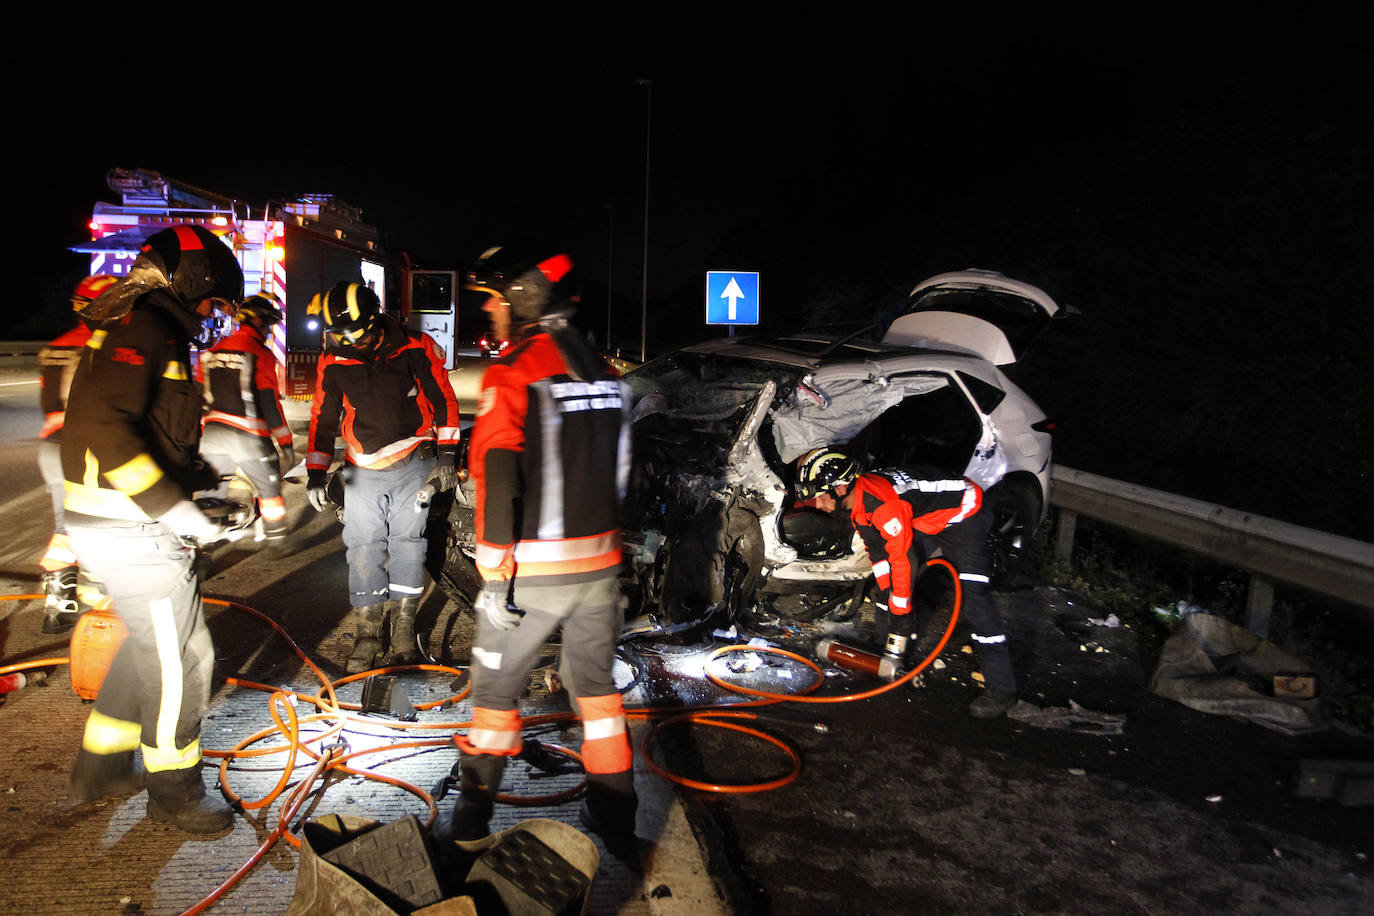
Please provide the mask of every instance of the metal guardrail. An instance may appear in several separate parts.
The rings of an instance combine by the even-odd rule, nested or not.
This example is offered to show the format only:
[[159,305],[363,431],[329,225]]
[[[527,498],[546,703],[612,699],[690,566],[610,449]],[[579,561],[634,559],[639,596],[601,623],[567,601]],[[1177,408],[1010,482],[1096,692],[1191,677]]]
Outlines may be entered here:
[[1054,468],[1050,503],[1059,509],[1059,525],[1055,548],[1056,555],[1067,558],[1071,552],[1077,518],[1080,514],[1193,552],[1251,573],[1247,607],[1250,631],[1267,636],[1275,582],[1284,582],[1374,610],[1374,545],[1065,467]]

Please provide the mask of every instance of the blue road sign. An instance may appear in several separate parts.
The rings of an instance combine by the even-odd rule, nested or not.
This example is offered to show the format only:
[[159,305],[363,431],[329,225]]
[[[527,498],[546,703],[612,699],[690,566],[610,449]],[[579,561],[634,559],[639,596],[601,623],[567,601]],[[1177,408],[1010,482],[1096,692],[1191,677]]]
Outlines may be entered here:
[[706,325],[758,325],[760,316],[759,287],[759,273],[746,271],[708,271],[706,278]]

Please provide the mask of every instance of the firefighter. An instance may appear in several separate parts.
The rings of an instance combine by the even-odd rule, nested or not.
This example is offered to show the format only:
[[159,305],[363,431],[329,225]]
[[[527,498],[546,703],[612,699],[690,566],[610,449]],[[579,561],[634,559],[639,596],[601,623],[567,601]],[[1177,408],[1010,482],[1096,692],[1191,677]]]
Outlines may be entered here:
[[915,582],[937,547],[958,571],[963,596],[961,612],[971,625],[986,688],[968,707],[971,714],[980,718],[999,718],[1017,702],[1016,685],[1006,638],[990,586],[990,565],[987,548],[989,519],[981,512],[982,490],[968,478],[952,478],[925,468],[879,470],[860,474],[856,462],[846,453],[830,448],[812,450],[800,463],[796,490],[798,499],[810,500],[825,513],[844,510],[866,546],[878,587],[875,631],[887,654],[904,661],[913,630],[912,603]]
[[39,448],[39,467],[52,500],[54,519],[54,533],[40,562],[45,595],[45,614],[41,629],[44,634],[58,634],[72,629],[81,613],[78,597],[79,568],[66,531],[63,508],[64,494],[60,442],[72,377],[91,332],[81,312],[97,297],[116,282],[117,278],[109,275],[95,275],[83,279],[77,286],[70,301],[78,320],[76,326],[47,345],[39,354],[41,405],[45,415]]
[[266,540],[280,540],[287,532],[285,501],[282,495],[280,460],[289,467],[295,461],[292,436],[284,417],[278,389],[279,360],[266,345],[272,328],[284,319],[279,300],[273,294],[260,292],[249,298],[234,313],[239,329],[201,356],[196,374],[203,387],[207,409],[202,421],[202,454],[220,475],[222,483],[215,496],[228,496],[227,479],[239,468],[255,487]]
[[614,850],[633,847],[637,801],[624,708],[612,676],[616,641],[622,626],[619,580],[621,545],[618,516],[629,474],[629,390],[567,321],[574,308],[559,291],[573,266],[570,257],[548,250],[501,247],[488,250],[465,276],[465,288],[489,294],[485,304],[495,338],[512,340],[512,348],[485,372],[469,453],[469,470],[476,484],[476,565],[485,583],[476,603],[477,629],[472,650],[473,724],[467,734],[453,736],[459,751],[460,798],[435,824],[440,839],[473,839],[486,835],[507,758],[522,751],[521,721],[517,703],[543,644],[562,627],[561,675],[585,730],[581,753],[589,782],[581,819]]
[[[149,817],[199,835],[230,827],[234,812],[224,801],[207,795],[201,776],[201,719],[209,698],[214,654],[195,571],[195,544],[216,541],[225,531],[192,501],[192,494],[215,484],[214,473],[198,457],[201,399],[191,373],[189,345],[203,346],[204,324],[216,310],[225,311],[242,296],[242,273],[230,249],[201,226],[179,225],[150,236],[127,276],[103,292],[86,310],[94,330],[74,373],[62,441],[67,531],[81,566],[97,574],[129,632],[116,654],[87,721],[71,782],[71,793],[78,801],[136,792],[147,781]],[[141,748],[142,767],[134,758]]]
[[326,326],[326,349],[319,359],[317,388],[312,405],[306,462],[310,503],[321,512],[330,502],[327,474],[339,434],[345,439],[343,519],[355,644],[345,666],[349,674],[369,670],[382,650],[383,627],[388,615],[391,662],[408,665],[420,659],[414,625],[425,583],[427,501],[420,494],[435,474],[439,490],[452,490],[458,482],[459,411],[439,347],[425,334],[408,331],[396,318],[383,313],[376,293],[361,283],[344,281],[332,286],[321,299],[321,313]]

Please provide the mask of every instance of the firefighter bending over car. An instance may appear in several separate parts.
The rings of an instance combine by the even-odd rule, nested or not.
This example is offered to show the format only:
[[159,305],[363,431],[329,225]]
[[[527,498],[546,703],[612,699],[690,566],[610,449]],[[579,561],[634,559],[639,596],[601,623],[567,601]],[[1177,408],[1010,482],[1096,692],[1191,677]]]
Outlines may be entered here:
[[855,461],[842,451],[824,448],[812,451],[800,462],[796,492],[799,499],[812,501],[816,507],[830,514],[843,509],[864,543],[877,581],[875,635],[884,652],[904,663],[913,632],[912,598],[915,583],[937,546],[958,571],[963,596],[961,614],[970,624],[985,682],[985,691],[968,706],[971,714],[980,718],[999,718],[1017,702],[1017,688],[1006,638],[990,586],[990,564],[987,547],[989,520],[980,511],[983,493],[976,483],[966,478],[951,478],[928,469],[884,469],[861,474]]
[[512,349],[485,372],[467,463],[476,485],[476,562],[485,584],[476,604],[477,629],[472,650],[473,723],[467,734],[453,736],[460,753],[460,796],[451,812],[442,812],[434,830],[439,839],[473,839],[486,835],[507,758],[519,754],[523,745],[517,701],[544,643],[562,627],[561,674],[585,730],[581,752],[589,790],[581,811],[584,825],[601,836],[616,855],[633,856],[636,808],[631,749],[621,697],[612,676],[616,640],[623,624],[618,575],[622,551],[618,516],[629,473],[629,397],[627,388],[568,321],[574,307],[560,291],[572,268],[572,259],[551,249],[497,247],[486,252],[466,275],[465,288],[490,294],[485,304],[496,338],[512,340]]
[[[191,373],[189,349],[215,310],[227,310],[242,297],[242,273],[231,251],[212,233],[200,226],[179,225],[150,236],[127,276],[103,292],[85,311],[94,328],[72,379],[61,445],[67,532],[81,567],[97,576],[129,630],[112,663],[86,724],[71,782],[71,795],[81,801],[135,793],[146,784],[148,816],[194,834],[215,833],[232,825],[233,811],[224,801],[207,795],[201,777],[201,720],[209,698],[214,657],[195,570],[195,544],[217,540],[225,530],[190,500],[194,492],[215,485],[215,475],[198,457],[202,400]],[[133,756],[141,748],[142,768]]]
[[278,389],[279,361],[266,344],[272,328],[284,319],[276,296],[259,292],[234,311],[238,329],[201,356],[197,370],[207,406],[203,419],[201,453],[222,478],[215,496],[228,497],[228,479],[239,468],[255,488],[265,538],[270,542],[286,536],[286,508],[282,493],[278,448],[288,469],[295,461],[292,435],[285,420]]
[[432,475],[437,474],[439,490],[451,490],[458,484],[456,453],[459,442],[459,409],[438,347],[427,335],[408,331],[395,317],[382,313],[378,295],[360,282],[339,282],[320,299],[329,344],[319,360],[317,389],[312,404],[306,463],[310,504],[321,511],[330,503],[327,474],[338,435],[345,439],[343,521],[355,644],[345,666],[350,674],[369,670],[383,650],[383,630],[390,605],[389,640],[392,664],[412,664],[420,659],[414,625],[424,587],[428,501],[419,497]]
[[63,506],[65,494],[61,460],[61,436],[72,378],[92,333],[82,313],[93,300],[118,281],[113,275],[95,275],[83,279],[76,288],[70,301],[78,319],[76,326],[58,337],[41,350],[38,357],[41,391],[40,399],[44,417],[38,454],[40,471],[53,502],[54,533],[40,562],[45,595],[45,614],[41,629],[44,634],[64,633],[74,627],[81,613],[78,590],[79,568],[66,531]]

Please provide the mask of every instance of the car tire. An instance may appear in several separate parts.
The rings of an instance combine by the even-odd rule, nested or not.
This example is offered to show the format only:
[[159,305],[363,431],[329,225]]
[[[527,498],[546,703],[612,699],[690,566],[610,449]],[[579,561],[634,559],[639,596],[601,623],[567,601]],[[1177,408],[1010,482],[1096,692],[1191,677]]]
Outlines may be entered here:
[[1011,583],[1024,568],[1040,518],[1040,498],[1026,486],[1005,481],[990,488],[985,494],[981,511],[987,513],[990,521],[988,545],[993,584],[1005,586]]

